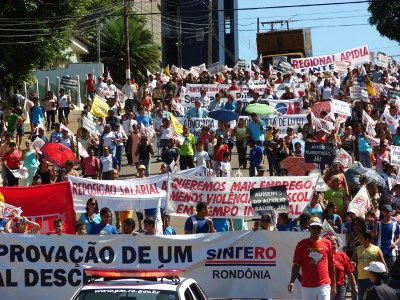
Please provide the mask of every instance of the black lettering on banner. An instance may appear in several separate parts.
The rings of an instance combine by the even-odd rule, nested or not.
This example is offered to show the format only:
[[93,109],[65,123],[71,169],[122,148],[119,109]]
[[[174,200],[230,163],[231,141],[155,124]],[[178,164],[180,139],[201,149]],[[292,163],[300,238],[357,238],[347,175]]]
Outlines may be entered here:
[[250,196],[252,203],[251,202],[255,214],[260,215],[269,214],[275,211],[284,212],[290,211],[288,195],[287,197],[286,185],[278,185],[280,186],[275,186],[260,188],[254,188],[250,189]]
[[122,249],[122,263],[125,264],[131,264],[135,262],[137,257],[137,254],[136,249],[130,246],[123,246]]
[[45,287],[51,287],[55,286],[58,287],[62,287],[68,285],[75,287],[81,285],[84,280],[84,274],[81,270],[77,269],[72,269],[69,271],[62,269],[41,269],[37,270],[33,269],[24,269],[24,287],[32,287],[36,286]]
[[150,255],[151,246],[143,246],[142,247],[138,247],[138,251],[139,255],[138,254],[139,259],[139,263],[151,263],[151,259],[148,259]]
[[[186,246],[182,248],[181,246],[171,246],[165,247],[159,246],[158,249],[158,258],[161,264],[162,263],[169,263],[173,261],[174,263],[187,262],[191,262],[193,261],[192,256],[192,247],[190,246]],[[167,252],[165,255],[165,249],[166,248]]]
[[12,281],[12,271],[11,269],[7,269],[5,270],[0,272],[0,287],[16,287],[18,286],[18,282],[14,281]]

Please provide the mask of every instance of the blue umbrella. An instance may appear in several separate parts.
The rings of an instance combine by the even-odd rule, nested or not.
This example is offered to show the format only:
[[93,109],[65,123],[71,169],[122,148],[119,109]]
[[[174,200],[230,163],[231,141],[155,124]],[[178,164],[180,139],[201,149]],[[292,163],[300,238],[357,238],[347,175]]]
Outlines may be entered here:
[[236,112],[226,109],[216,109],[218,110],[214,110],[209,113],[209,117],[214,119],[226,122],[236,120],[239,118],[239,114],[236,113]]

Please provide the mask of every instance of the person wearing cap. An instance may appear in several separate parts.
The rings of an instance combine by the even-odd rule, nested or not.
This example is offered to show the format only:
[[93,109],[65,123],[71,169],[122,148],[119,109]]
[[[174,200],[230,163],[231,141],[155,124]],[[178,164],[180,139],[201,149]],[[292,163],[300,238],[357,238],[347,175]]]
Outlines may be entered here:
[[369,274],[364,268],[370,265],[371,261],[372,262],[378,261],[386,265],[384,259],[381,249],[379,247],[372,244],[373,240],[373,236],[372,232],[368,231],[362,231],[359,238],[360,246],[356,247],[356,248],[351,259],[357,266],[357,275],[358,297],[359,300],[363,300],[366,289],[372,285],[369,279]]
[[256,177],[264,177],[265,173],[265,166],[262,164],[260,164],[256,167],[257,173]]
[[387,275],[387,270],[384,264],[379,262],[372,262],[369,266],[364,268],[364,270],[369,271],[369,279],[373,284],[368,290],[366,294],[365,300],[394,300],[398,299],[397,295],[396,290],[388,286],[384,283],[385,275]]
[[294,281],[299,277],[301,268],[302,273],[301,278],[302,290],[301,289],[302,299],[317,299],[330,300],[331,296],[335,296],[336,292],[336,282],[335,275],[334,254],[332,244],[328,239],[321,237],[321,234],[323,227],[319,218],[313,218],[309,224],[310,237],[302,240],[297,244],[294,254],[293,263],[290,281],[288,286],[288,290],[290,293],[294,293]]
[[255,221],[254,224],[253,231],[262,230],[271,231],[275,231],[277,230],[275,226],[274,226],[272,222],[272,217],[269,215],[265,214],[261,216],[260,220]]
[[400,242],[399,233],[400,233],[400,229],[399,225],[396,221],[391,219],[392,207],[389,205],[383,205],[380,210],[383,217],[381,221],[376,222],[374,228],[374,236],[377,240],[377,246],[381,249],[387,266],[390,269],[394,262],[396,258],[396,252],[397,246]]

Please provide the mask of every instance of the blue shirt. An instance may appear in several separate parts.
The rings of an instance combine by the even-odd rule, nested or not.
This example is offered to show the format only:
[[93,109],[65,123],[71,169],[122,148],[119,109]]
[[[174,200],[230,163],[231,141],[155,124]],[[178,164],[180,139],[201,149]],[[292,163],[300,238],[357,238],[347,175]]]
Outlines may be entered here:
[[226,109],[231,110],[235,110],[236,108],[236,103],[234,102],[231,104],[227,102],[224,107]]
[[204,118],[208,117],[209,111],[203,108],[198,108],[194,107],[190,109],[185,113],[185,117],[190,118]]
[[264,122],[260,120],[260,124],[256,123],[257,122],[252,121],[248,124],[248,128],[250,137],[256,141],[264,141],[265,139],[265,134],[266,126],[265,122]]
[[31,120],[33,124],[45,123],[44,122],[44,109],[40,106],[33,106],[31,109],[31,114],[32,120]]
[[177,234],[175,230],[172,226],[169,226],[165,228],[163,234],[164,235],[175,235]]
[[[391,249],[390,246],[394,241],[395,236],[400,234],[399,233],[399,225],[395,222],[391,221],[390,223],[386,224],[382,222],[379,223],[378,230],[379,231],[378,236],[378,242],[377,244],[380,248],[381,249],[384,256],[395,256],[395,249]],[[393,226],[397,226],[394,229]]]
[[136,117],[136,121],[137,121],[139,125],[142,124],[147,128],[148,127],[153,124],[152,119],[149,115],[139,115]]
[[[206,219],[201,219],[196,216],[192,216],[196,219],[197,223],[196,233],[208,233],[210,229],[209,227]],[[186,221],[184,226],[184,230],[190,232],[192,232],[193,228],[193,224],[192,217],[189,217]]]
[[256,146],[250,149],[250,164],[251,166],[255,166],[259,165],[262,161],[263,149],[261,146]]
[[372,148],[371,147],[368,143],[367,139],[365,138],[360,137],[358,140],[358,150],[361,152],[372,152]]
[[112,225],[108,224],[104,225],[100,224],[93,224],[88,234],[92,234],[94,235],[99,234],[103,235],[118,234],[118,232],[116,228]]

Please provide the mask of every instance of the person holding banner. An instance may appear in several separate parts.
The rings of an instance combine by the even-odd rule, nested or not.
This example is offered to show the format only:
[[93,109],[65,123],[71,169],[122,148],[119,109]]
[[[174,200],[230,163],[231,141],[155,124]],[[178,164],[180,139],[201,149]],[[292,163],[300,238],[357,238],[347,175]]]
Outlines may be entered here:
[[323,227],[319,219],[315,218],[311,222],[309,228],[310,238],[301,240],[297,245],[294,254],[293,263],[290,281],[288,286],[288,290],[290,293],[294,293],[294,282],[300,275],[300,270],[301,268],[302,299],[310,299],[329,300],[336,295],[336,283],[334,259],[334,254],[331,242],[328,239],[320,237]]
[[7,186],[18,186],[19,179],[15,177],[11,171],[9,170],[17,170],[21,167],[20,166],[21,153],[16,146],[16,143],[12,140],[9,144],[10,149],[3,155],[2,160],[6,168],[6,172]]
[[182,135],[186,138],[182,145],[179,146],[180,164],[180,168],[181,170],[185,170],[190,168],[194,168],[194,158],[193,158],[195,150],[195,139],[194,135],[189,132],[189,128],[186,124],[183,127],[183,131]]
[[186,221],[184,226],[184,230],[185,234],[209,233],[215,233],[216,231],[212,219],[211,219],[207,217],[209,213],[209,207],[207,203],[205,202],[199,202],[196,206],[196,214],[189,217]]
[[264,162],[264,152],[262,147],[257,145],[256,146],[256,141],[254,139],[250,139],[249,138],[248,143],[250,150],[249,157],[250,161],[249,174],[250,178],[255,176],[255,170],[257,166]]
[[[8,233],[29,234],[37,234],[39,233],[40,225],[37,223],[29,220],[25,217],[19,216],[18,217],[10,218],[5,225],[5,232]],[[29,231],[28,230],[29,227],[31,227]]]
[[95,235],[99,234],[101,235],[118,234],[117,230],[114,226],[109,224],[111,217],[112,219],[112,214],[111,210],[107,207],[103,207],[100,211],[100,216],[101,220],[99,224],[96,224],[92,225],[92,226],[88,232],[89,235]]

